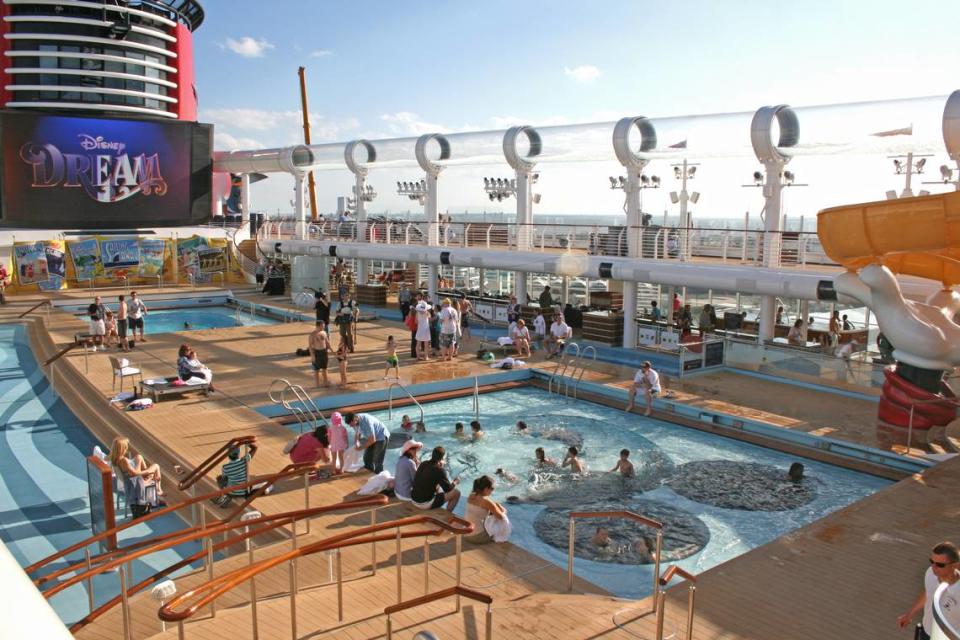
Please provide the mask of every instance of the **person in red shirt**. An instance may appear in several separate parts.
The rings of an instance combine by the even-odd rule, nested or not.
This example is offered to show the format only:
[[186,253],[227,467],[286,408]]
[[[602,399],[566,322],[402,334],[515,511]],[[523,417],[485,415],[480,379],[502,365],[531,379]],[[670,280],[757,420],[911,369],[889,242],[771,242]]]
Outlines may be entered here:
[[674,292],[672,303],[673,312],[675,315],[678,314],[682,307],[682,301],[678,294]]

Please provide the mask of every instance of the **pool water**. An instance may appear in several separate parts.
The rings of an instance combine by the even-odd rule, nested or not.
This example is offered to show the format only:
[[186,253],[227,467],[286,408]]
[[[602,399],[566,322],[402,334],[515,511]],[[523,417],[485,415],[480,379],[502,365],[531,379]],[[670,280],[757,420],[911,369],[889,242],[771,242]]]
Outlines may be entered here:
[[[697,574],[857,501],[891,484],[888,480],[856,472],[579,400],[564,399],[532,387],[480,395],[480,419],[486,436],[476,443],[453,438],[454,422],[462,421],[468,434],[473,417],[471,397],[424,404],[427,433],[416,435],[425,445],[421,458],[428,458],[432,447],[445,446],[452,475],[460,473],[463,496],[456,512],[462,514],[474,478],[503,468],[518,478],[515,484],[497,477],[493,499],[506,505],[514,530],[510,541],[560,566],[567,567],[567,513],[570,509],[587,510],[628,509],[664,522],[664,564],[672,562]],[[636,598],[651,594],[654,567],[637,542],[642,536],[652,548],[656,534],[633,523],[582,520],[577,524],[575,573],[620,596]],[[561,462],[569,444],[578,444],[589,473],[577,478],[564,469],[538,469],[534,464],[534,448],[543,446],[547,456]],[[637,478],[627,480],[611,472],[623,447],[630,450]],[[386,411],[375,414],[396,432],[403,412],[419,419],[414,407],[404,407],[389,419]],[[805,466],[805,478],[797,485],[786,478],[790,464],[799,461]],[[601,547],[590,541],[599,523],[609,531],[610,543]],[[393,472],[400,451],[393,449],[387,452],[385,468]],[[531,434],[519,435],[515,425],[518,420],[525,421]]]
[[239,325],[236,307],[222,306],[211,306],[196,308],[184,308],[149,311],[145,319],[145,331],[147,335],[173,332],[246,326],[270,325],[277,324],[278,320],[260,315],[251,315],[248,309],[242,310],[239,316]]
[[[0,325],[0,428],[0,538],[21,566],[26,566],[91,535],[87,489],[86,458],[97,444],[107,452],[109,446],[97,441],[51,389],[31,352],[23,325]],[[88,613],[86,587],[81,583],[51,598],[51,603],[63,621],[70,624]],[[183,545],[133,562],[134,575],[138,581],[198,550],[197,545]],[[121,546],[142,538],[183,528],[185,524],[176,516],[165,516],[130,528],[119,535]],[[116,573],[97,576],[94,580],[95,602],[99,605],[119,593],[118,577]],[[49,566],[51,571],[65,565],[60,561]],[[82,551],[70,557],[71,562],[82,558]]]

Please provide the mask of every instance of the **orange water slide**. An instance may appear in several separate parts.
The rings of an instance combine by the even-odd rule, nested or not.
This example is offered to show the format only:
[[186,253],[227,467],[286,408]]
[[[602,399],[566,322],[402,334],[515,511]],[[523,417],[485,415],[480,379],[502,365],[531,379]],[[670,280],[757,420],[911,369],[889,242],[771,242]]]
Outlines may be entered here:
[[826,254],[847,269],[856,270],[871,263],[880,262],[895,273],[920,277],[941,282],[946,288],[960,283],[960,191],[941,194],[858,204],[824,209],[818,215],[818,235]]

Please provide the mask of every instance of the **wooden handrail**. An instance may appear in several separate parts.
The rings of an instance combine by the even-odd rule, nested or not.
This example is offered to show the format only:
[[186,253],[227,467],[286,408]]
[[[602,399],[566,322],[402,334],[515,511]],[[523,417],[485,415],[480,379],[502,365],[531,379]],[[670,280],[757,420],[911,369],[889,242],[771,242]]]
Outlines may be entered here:
[[451,596],[458,595],[489,605],[493,603],[493,598],[487,594],[460,586],[455,586],[403,602],[389,606],[384,609],[384,614],[391,615],[407,609],[412,608]]
[[256,443],[256,436],[240,436],[232,439],[223,445],[178,482],[178,487],[182,492],[192,486],[213,469],[224,459],[228,456],[230,451],[242,445],[248,445]]
[[620,518],[632,520],[658,530],[663,530],[663,524],[659,522],[633,512],[622,510],[615,510],[613,511],[594,511],[572,512],[568,513],[570,518]]
[[18,319],[24,318],[24,317],[40,307],[51,304],[49,300],[45,300],[35,305],[26,311],[17,316]]
[[[468,535],[476,529],[472,523],[456,516],[450,516],[447,521],[428,515],[418,515],[368,526],[352,531],[336,535],[314,543],[288,551],[221,575],[189,591],[176,595],[159,609],[158,616],[166,622],[181,622],[234,588],[265,571],[289,561],[325,551],[372,542],[384,541],[397,538],[394,534],[356,538],[388,529],[398,529],[409,525],[428,524],[435,528],[419,530],[398,535],[403,538],[423,537],[429,535],[439,535],[443,530],[458,535]],[[181,611],[175,611],[176,607],[198,596],[202,596],[192,605]]]
[[68,588],[93,576],[109,571],[126,563],[162,550],[240,528],[253,527],[263,524],[268,525],[251,532],[226,539],[220,544],[228,546],[302,519],[329,512],[352,508],[369,507],[379,507],[387,504],[388,500],[384,495],[374,495],[351,501],[345,501],[338,503],[255,518],[241,522],[223,522],[207,528],[194,527],[181,532],[180,536],[167,538],[157,543],[126,554],[116,555],[110,560],[83,572],[77,564],[60,573],[80,572],[68,579],[44,591],[43,595],[47,599]]
[[[170,514],[181,508],[217,498],[231,492],[249,488],[264,482],[270,485],[281,479],[300,475],[316,470],[318,465],[314,463],[287,464],[280,472],[255,479],[243,484],[226,487],[210,493],[194,497],[176,504],[153,511],[143,517],[130,520],[122,524],[84,539],[37,562],[25,568],[24,571],[29,574],[50,563],[91,544],[108,538],[130,527],[138,525],[164,515]],[[226,521],[235,517],[236,513],[232,512],[229,516],[220,521]]]
[[666,570],[660,578],[659,582],[661,586],[666,586],[674,577],[679,575],[681,577],[692,583],[696,583],[697,579],[697,576],[683,569],[676,565],[673,565]]

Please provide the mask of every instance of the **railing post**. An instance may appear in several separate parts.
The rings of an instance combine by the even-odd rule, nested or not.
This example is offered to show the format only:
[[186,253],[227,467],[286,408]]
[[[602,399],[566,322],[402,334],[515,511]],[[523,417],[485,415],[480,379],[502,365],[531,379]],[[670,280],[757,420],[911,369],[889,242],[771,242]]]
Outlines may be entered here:
[[[212,581],[214,578],[214,563],[212,538],[209,536],[204,539],[205,556],[208,574],[208,580]],[[211,617],[215,617],[216,613],[216,601],[212,600],[210,605]]]
[[657,610],[656,625],[656,640],[663,640],[664,615],[665,603],[665,593],[661,588],[654,594],[657,601],[656,610]]
[[[94,609],[94,604],[95,600],[94,595],[93,576],[91,575],[87,580],[88,601],[89,605],[89,612],[92,613]],[[86,571],[91,571],[92,566],[90,550],[88,546],[85,550]]]
[[123,633],[124,640],[132,640],[132,634],[127,587],[128,577],[126,571],[126,566],[120,566],[119,573],[120,586],[122,609],[121,613],[122,617]]
[[692,636],[694,616],[695,596],[696,589],[695,585],[690,585],[688,593],[688,604],[687,623],[685,640],[692,640],[693,636]]
[[[303,474],[304,484],[304,509],[309,511],[310,505],[310,473],[308,472]],[[311,530],[311,520],[309,516],[304,518],[305,522],[305,534],[309,534]],[[296,537],[296,521],[294,521],[293,533]]]
[[396,560],[397,582],[397,603],[402,602],[402,550],[401,546],[402,540],[400,527],[397,527],[396,534]]
[[[377,561],[376,542],[372,540],[371,545],[371,563],[372,575],[376,575],[377,569]],[[375,526],[377,522],[377,511],[374,507],[371,511],[370,525]]]
[[[256,579],[254,574],[250,579],[250,599],[252,630],[252,634],[253,640],[258,640],[259,636],[258,629],[258,617],[257,602]],[[248,567],[254,564],[254,547],[251,537],[245,538],[245,545],[248,556]],[[250,520],[258,518],[262,515],[258,512],[252,511],[241,516],[241,520]],[[249,534],[249,525],[244,528],[245,534]]]
[[916,404],[912,402],[910,410],[908,426],[907,447],[906,455],[909,455],[911,449],[912,439],[913,422],[915,409]]
[[424,595],[429,594],[429,570],[430,560],[429,537],[424,536],[424,547],[423,551],[424,555]]
[[178,640],[185,640],[185,632],[184,625],[183,621],[179,621],[178,624]]
[[493,624],[493,617],[492,606],[488,603],[486,613],[486,625],[485,636],[486,640],[492,640]]
[[336,565],[337,587],[338,619],[341,623],[343,620],[343,595],[342,572],[342,557],[341,550],[338,546],[336,550]]
[[660,572],[663,534],[662,529],[657,531],[655,555],[654,562],[653,589],[654,598],[652,600],[652,608],[651,613],[656,613],[659,609],[656,595],[658,591],[658,583]]
[[[456,572],[456,586],[461,587],[462,571],[462,565],[461,561],[462,551],[462,536],[458,534],[455,537]],[[461,607],[460,596],[457,592],[456,599],[456,612],[459,612]]]
[[392,626],[391,617],[388,613],[386,621],[386,640],[392,640]]
[[[296,598],[298,590],[297,581],[297,562],[295,557],[290,559],[289,568],[290,596],[291,630],[291,636],[292,640],[297,640],[298,636],[297,631],[297,623]],[[291,536],[292,551],[297,549],[297,537],[294,530],[294,535]]]
[[568,556],[567,579],[567,591],[570,592],[573,588],[573,584],[574,572],[573,574],[574,556],[575,528],[575,520],[572,516],[569,518],[568,529]]

